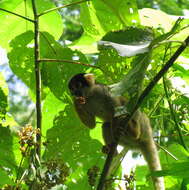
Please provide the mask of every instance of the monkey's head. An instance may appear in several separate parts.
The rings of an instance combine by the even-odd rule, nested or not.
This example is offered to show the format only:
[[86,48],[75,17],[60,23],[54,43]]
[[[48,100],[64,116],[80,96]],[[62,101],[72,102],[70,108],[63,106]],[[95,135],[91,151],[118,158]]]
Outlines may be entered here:
[[68,84],[68,87],[72,95],[76,97],[85,97],[85,93],[84,95],[85,89],[86,89],[90,87],[95,84],[95,79],[93,74],[89,73],[80,73],[75,75],[70,79],[70,80]]

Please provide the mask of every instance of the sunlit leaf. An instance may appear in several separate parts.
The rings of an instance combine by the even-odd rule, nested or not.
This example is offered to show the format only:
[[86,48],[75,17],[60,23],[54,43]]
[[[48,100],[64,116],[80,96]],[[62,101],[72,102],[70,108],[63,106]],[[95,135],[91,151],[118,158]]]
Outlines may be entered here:
[[[1,40],[2,38],[4,39],[0,41],[0,45],[5,48],[8,48],[9,44],[9,42],[17,36],[26,31],[30,30],[34,30],[34,26],[33,23],[24,19],[14,15],[6,12],[2,10],[0,10],[0,36]],[[46,30],[50,33],[57,39],[59,39],[61,34],[62,34],[63,27],[61,17],[58,13],[54,11],[49,14],[44,15],[40,17],[40,30],[42,31],[46,31]],[[31,1],[16,0],[11,0],[11,2],[7,1],[1,1],[0,4],[0,8],[2,8],[29,18],[33,20],[33,13],[32,8]],[[40,13],[51,8],[55,7],[55,6],[52,2],[44,0],[38,0],[37,2],[36,0],[37,8],[38,12]]]

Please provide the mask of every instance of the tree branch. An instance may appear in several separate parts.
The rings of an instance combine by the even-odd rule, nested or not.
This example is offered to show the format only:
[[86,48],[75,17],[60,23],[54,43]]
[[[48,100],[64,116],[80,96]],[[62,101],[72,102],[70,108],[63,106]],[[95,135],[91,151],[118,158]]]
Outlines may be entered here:
[[39,62],[65,62],[73,64],[82,65],[94,68],[102,70],[101,69],[101,68],[97,66],[83,63],[82,62],[78,62],[69,60],[53,59],[49,59],[43,58],[45,59],[40,59]]
[[5,12],[7,12],[11,14],[24,19],[34,23],[34,20],[31,19],[24,16],[18,14],[11,11],[5,10],[7,9],[0,8],[0,10],[1,10]]
[[[149,84],[144,90],[140,96],[136,104],[133,108],[130,114],[128,114],[124,120],[121,122],[124,122],[126,128],[129,121],[132,116],[135,112],[140,106],[144,100],[153,88],[173,64],[175,61],[179,56],[185,49],[188,46],[189,42],[189,35],[185,40],[184,42],[177,50],[158,73],[152,80]],[[97,190],[103,190],[105,181],[111,164],[119,141],[120,135],[116,141],[117,142],[112,143],[112,145],[110,151],[108,155],[105,163],[104,166],[99,183],[97,187]]]
[[163,76],[174,63],[175,61],[185,49],[188,46],[189,42],[189,35],[185,40],[184,42],[177,50],[173,55],[167,62],[164,66],[152,80],[140,96],[135,107],[135,111],[139,108],[141,104],[144,99],[149,93],[152,89]]
[[170,152],[162,146],[160,144],[156,143],[155,143],[157,146],[165,152],[171,157],[176,160],[177,160],[179,159]]
[[46,14],[51,12],[54,11],[67,7],[79,4],[84,2],[91,1],[89,0],[80,0],[82,1],[74,2],[69,4],[54,8],[47,10],[43,12],[38,15],[39,17]]
[[[35,0],[32,0],[32,5],[34,17],[34,42],[35,46],[34,47],[34,52],[35,58],[34,56],[35,62],[35,67],[36,91],[36,103],[37,121],[37,129],[39,129],[40,133],[41,133],[42,129],[42,121],[41,104],[41,74],[39,60],[40,55],[39,50],[39,19],[37,15],[37,11],[35,3]],[[36,137],[38,145],[37,144],[36,152],[39,158],[40,158],[41,154],[41,134],[38,134],[37,133]]]

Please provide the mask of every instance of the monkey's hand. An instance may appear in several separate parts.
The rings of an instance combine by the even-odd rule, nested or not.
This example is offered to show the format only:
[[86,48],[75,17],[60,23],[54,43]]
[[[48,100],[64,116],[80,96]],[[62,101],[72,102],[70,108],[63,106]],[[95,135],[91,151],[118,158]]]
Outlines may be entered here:
[[81,96],[75,98],[78,104],[85,104],[86,102],[86,101],[85,97]]
[[74,105],[77,113],[80,119],[84,125],[85,125],[89,128],[91,128],[91,129],[95,127],[96,123],[95,119],[95,115],[94,115],[90,112],[87,111],[86,106],[85,97],[83,101],[82,97],[81,99],[75,99],[74,101]]

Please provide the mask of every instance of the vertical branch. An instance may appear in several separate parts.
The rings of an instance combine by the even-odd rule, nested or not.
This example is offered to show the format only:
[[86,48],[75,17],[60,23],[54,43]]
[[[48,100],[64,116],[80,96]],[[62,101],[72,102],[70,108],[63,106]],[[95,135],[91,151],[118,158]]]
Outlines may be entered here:
[[36,106],[37,124],[37,128],[40,132],[36,135],[37,143],[38,144],[36,150],[36,152],[39,158],[40,158],[41,153],[41,129],[42,123],[41,104],[41,74],[40,67],[39,62],[40,64],[39,57],[40,59],[39,48],[39,19],[37,13],[36,5],[35,4],[35,0],[32,0],[32,5],[34,17],[34,44],[35,44],[34,48],[34,52],[35,70],[36,94]]

